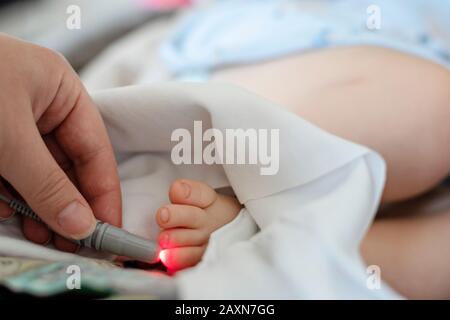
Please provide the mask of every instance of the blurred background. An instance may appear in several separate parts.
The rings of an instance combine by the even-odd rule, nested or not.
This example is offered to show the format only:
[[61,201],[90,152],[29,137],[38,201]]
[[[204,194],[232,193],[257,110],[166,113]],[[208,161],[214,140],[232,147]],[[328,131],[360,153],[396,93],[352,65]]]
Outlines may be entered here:
[[[285,56],[338,46],[365,45],[375,45],[406,52],[450,67],[450,3],[446,0],[94,0],[0,0],[0,31],[55,50],[63,54],[79,74],[85,86],[90,91],[129,85],[139,85],[171,80],[194,81],[209,81],[214,73],[229,68],[278,60]],[[74,28],[79,13],[79,28]]]
[[[71,62],[75,69],[79,69],[88,61],[114,40],[145,23],[171,14],[171,8],[177,5],[179,1],[169,1],[162,4],[157,1],[123,0],[6,0],[0,0],[0,31],[59,51]],[[82,32],[66,28],[66,22],[70,14],[66,12],[71,5],[77,5],[82,11]]]

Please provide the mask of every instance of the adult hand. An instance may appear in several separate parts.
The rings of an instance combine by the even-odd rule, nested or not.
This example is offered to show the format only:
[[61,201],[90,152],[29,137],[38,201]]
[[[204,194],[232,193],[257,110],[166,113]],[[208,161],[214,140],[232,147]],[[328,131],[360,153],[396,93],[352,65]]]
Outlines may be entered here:
[[[0,175],[4,183],[0,182],[0,192],[10,196],[21,196],[49,227],[28,218],[23,219],[23,231],[27,238],[38,243],[47,243],[51,238],[51,233],[48,227],[63,237],[55,236],[55,245],[60,249],[73,251],[76,247],[64,238],[80,239],[90,235],[95,225],[95,217],[117,226],[121,226],[121,197],[118,174],[112,148],[99,112],[91,100],[75,72],[62,56],[50,50],[0,34]],[[6,217],[13,212],[4,204],[0,204],[0,217]]]

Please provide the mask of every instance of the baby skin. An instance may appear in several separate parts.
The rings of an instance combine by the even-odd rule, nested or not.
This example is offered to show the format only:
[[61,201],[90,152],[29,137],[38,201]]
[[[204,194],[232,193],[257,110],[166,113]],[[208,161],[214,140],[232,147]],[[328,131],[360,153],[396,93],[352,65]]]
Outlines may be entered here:
[[210,235],[216,230],[233,220],[238,214],[241,209],[241,205],[236,198],[219,194],[214,189],[202,182],[183,179],[174,182],[171,186],[169,192],[169,198],[171,203],[163,206],[157,211],[156,218],[157,222],[161,228],[159,239],[159,244],[162,250],[160,256],[161,260],[168,269],[175,271],[196,265],[202,258],[209,240]]

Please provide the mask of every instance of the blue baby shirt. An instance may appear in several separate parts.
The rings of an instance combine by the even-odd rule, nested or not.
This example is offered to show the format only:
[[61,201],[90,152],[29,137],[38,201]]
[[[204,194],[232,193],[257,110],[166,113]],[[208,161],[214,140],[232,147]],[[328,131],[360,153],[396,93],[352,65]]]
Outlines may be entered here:
[[346,45],[375,45],[392,48],[423,57],[450,67],[450,0],[218,0],[207,6],[197,10],[180,23],[169,38],[161,47],[161,55],[168,68],[177,78],[188,79],[206,79],[210,71],[229,65],[252,63],[312,49]]

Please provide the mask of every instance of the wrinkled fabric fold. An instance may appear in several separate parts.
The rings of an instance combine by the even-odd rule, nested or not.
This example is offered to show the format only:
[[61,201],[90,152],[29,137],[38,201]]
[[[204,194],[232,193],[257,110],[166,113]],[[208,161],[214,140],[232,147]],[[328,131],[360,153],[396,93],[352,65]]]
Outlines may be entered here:
[[[232,86],[216,84],[169,83],[150,87],[130,87],[105,91],[95,96],[100,105],[117,153],[121,156],[148,151],[170,152],[170,134],[177,128],[192,130],[194,121],[203,121],[203,131],[211,127],[223,131],[227,129],[280,129],[280,161],[279,172],[272,176],[260,175],[260,165],[188,165],[174,166],[174,176],[192,178],[205,181],[215,187],[230,185],[245,208],[235,220],[212,235],[208,249],[202,262],[196,267],[180,273],[176,276],[181,298],[400,298],[384,283],[379,290],[370,290],[367,285],[368,274],[358,252],[359,245],[376,212],[384,185],[385,167],[383,159],[373,151],[332,135],[254,95]],[[134,184],[123,175],[124,182]]]
[[[198,179],[216,188],[231,187],[244,208],[235,220],[213,233],[203,260],[196,267],[177,273],[174,278],[180,297],[188,299],[269,298],[343,299],[348,298],[366,299],[375,298],[393,299],[402,298],[383,282],[379,290],[371,290],[367,283],[369,275],[359,253],[359,245],[373,219],[379,204],[385,180],[385,165],[383,159],[372,150],[337,137],[280,108],[272,103],[236,87],[219,84],[164,83],[158,85],[117,88],[95,93],[92,97],[100,109],[117,156],[123,196],[123,223],[125,229],[156,241],[159,230],[154,218],[157,209],[169,201],[167,192],[171,182],[178,178]],[[174,130],[184,128],[192,132],[195,121],[202,121],[203,129],[213,128],[223,131],[227,129],[279,129],[279,171],[274,175],[261,175],[261,164],[238,165],[234,164],[191,164],[175,165],[170,157],[174,142],[170,140]],[[20,239],[19,231],[7,232],[0,224],[0,235]],[[6,251],[0,240],[0,255]],[[57,259],[57,251],[53,250],[52,259]]]

